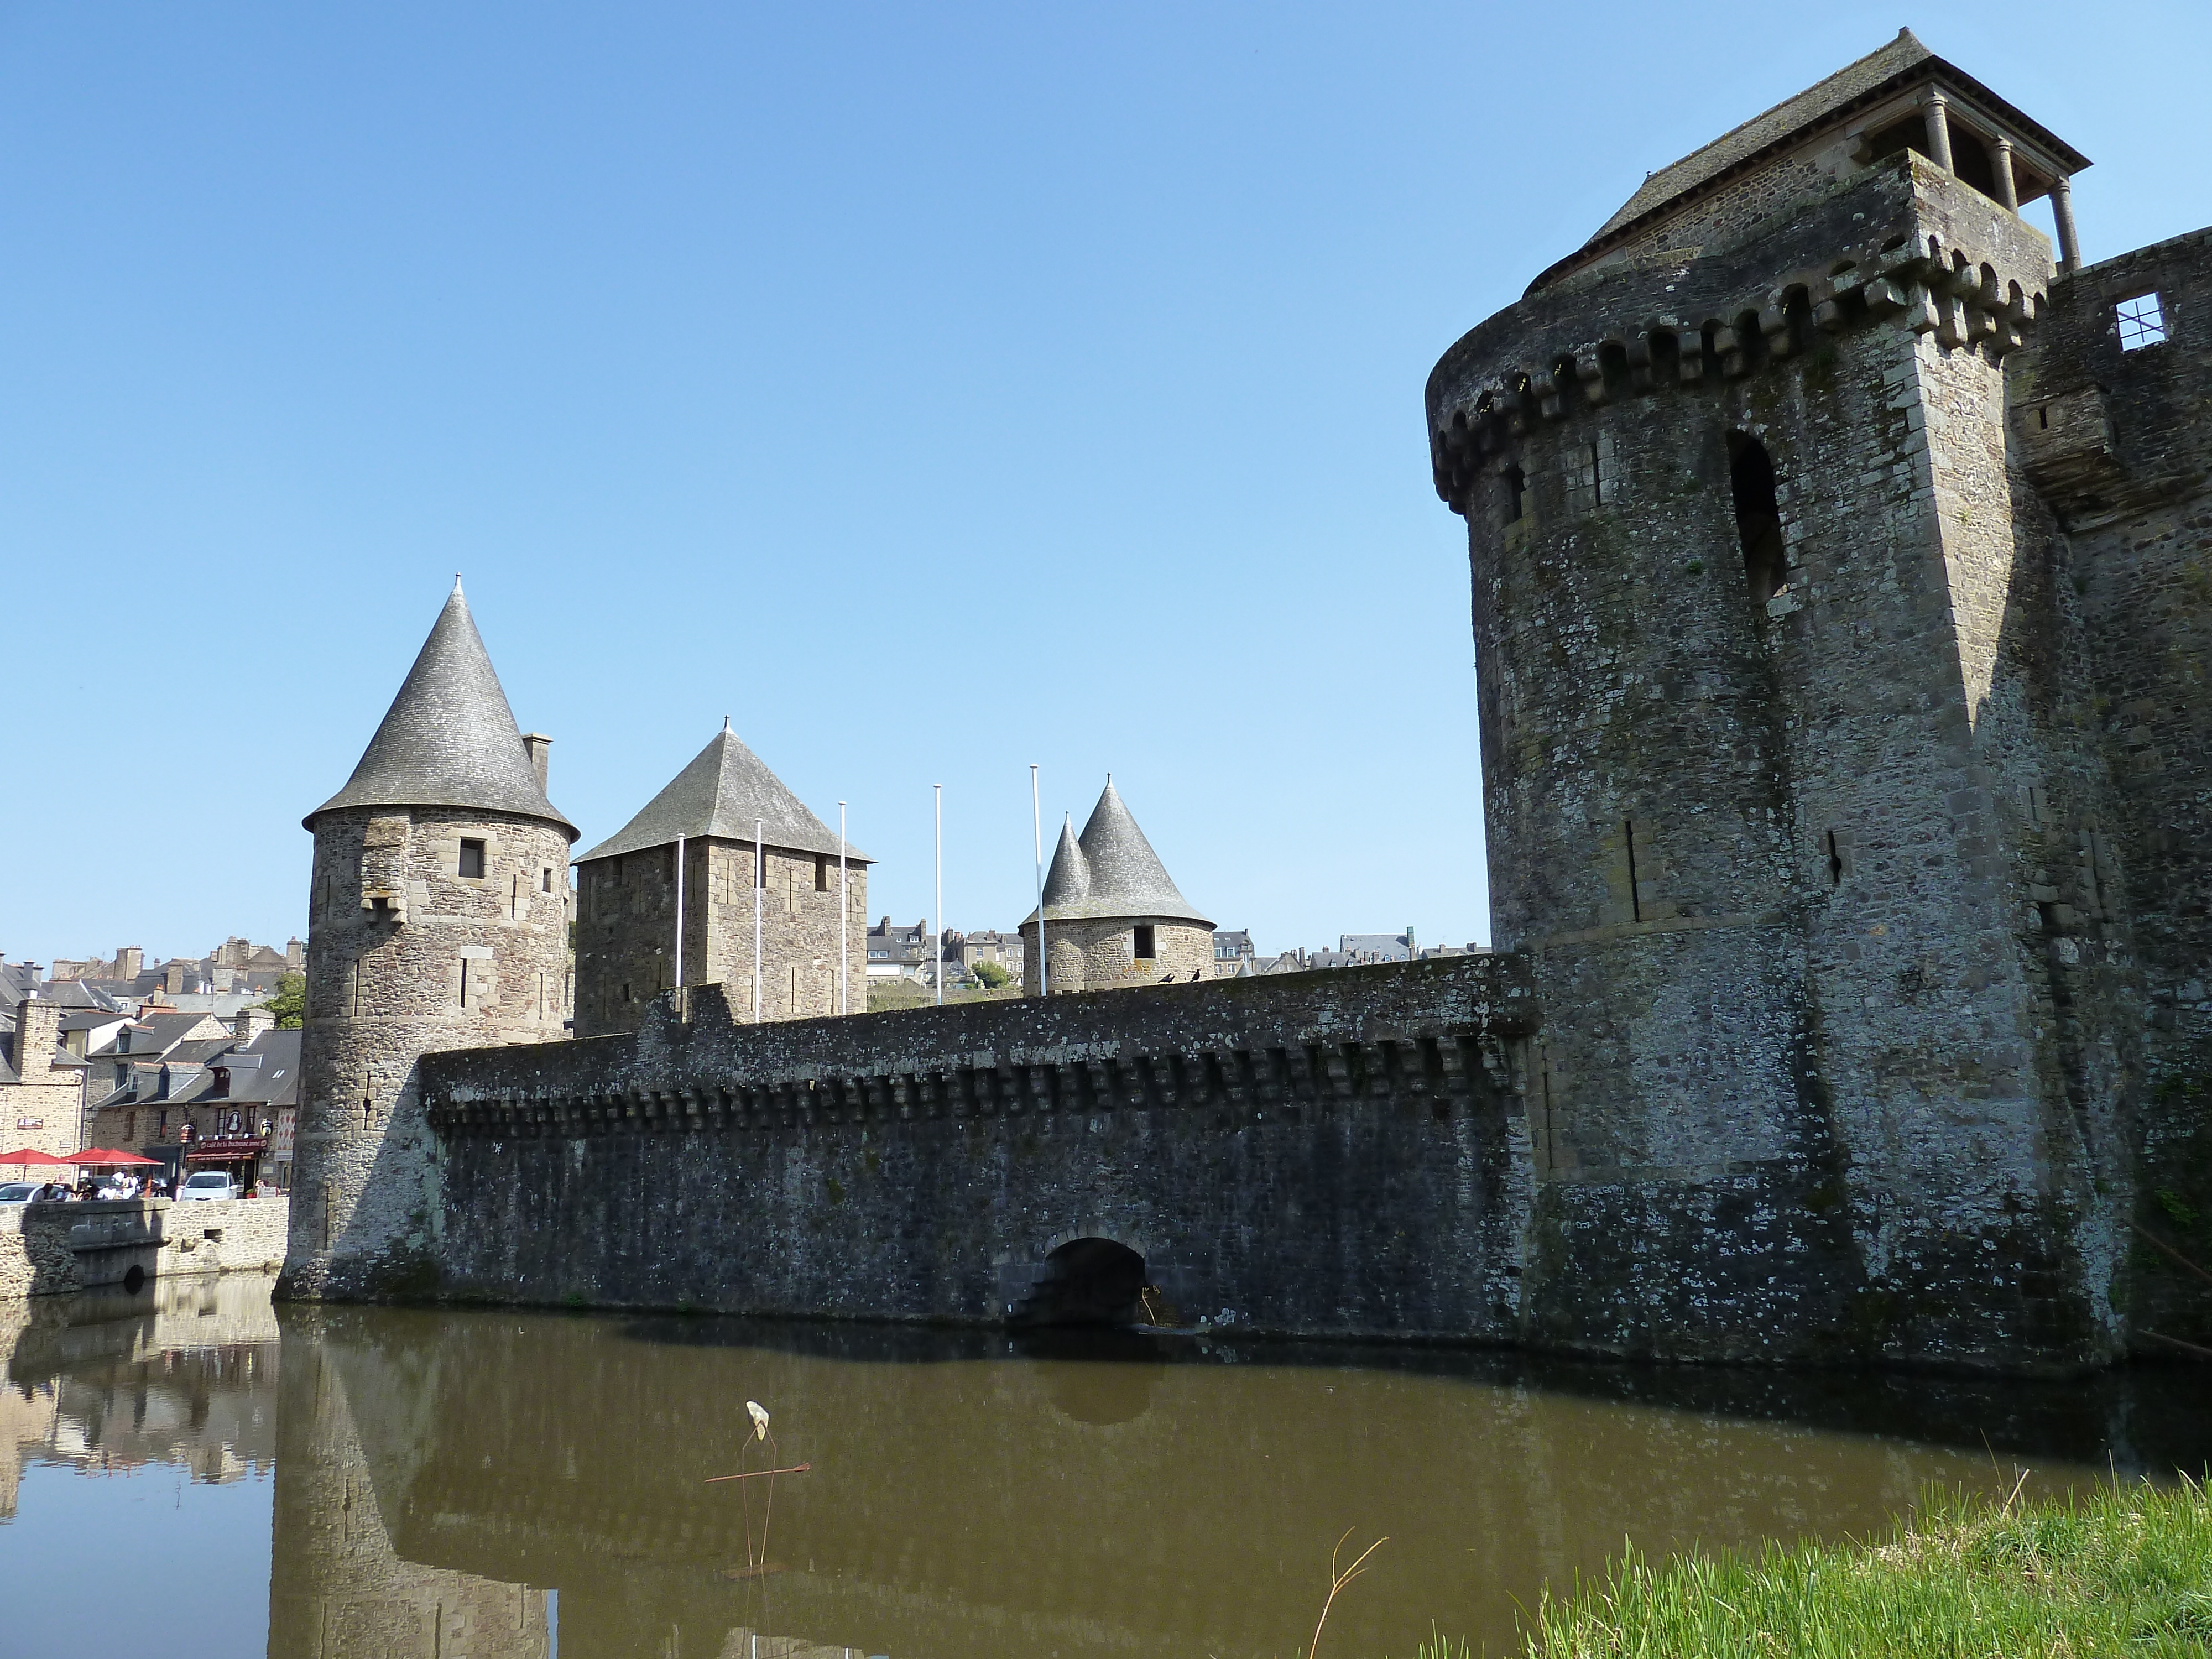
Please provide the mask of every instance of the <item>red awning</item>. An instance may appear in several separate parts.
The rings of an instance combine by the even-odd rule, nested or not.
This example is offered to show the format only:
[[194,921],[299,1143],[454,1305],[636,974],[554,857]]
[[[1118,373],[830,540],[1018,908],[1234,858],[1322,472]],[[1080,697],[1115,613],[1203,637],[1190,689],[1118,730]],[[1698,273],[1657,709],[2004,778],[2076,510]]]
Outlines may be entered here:
[[27,1147],[0,1154],[0,1164],[25,1165],[34,1164],[54,1165],[64,1165],[68,1160],[41,1151]]
[[248,1160],[261,1156],[266,1150],[265,1141],[259,1136],[205,1139],[191,1144],[186,1152],[186,1162],[230,1162]]
[[67,1156],[62,1162],[87,1167],[118,1167],[132,1165],[155,1165],[160,1161],[118,1149],[89,1148]]

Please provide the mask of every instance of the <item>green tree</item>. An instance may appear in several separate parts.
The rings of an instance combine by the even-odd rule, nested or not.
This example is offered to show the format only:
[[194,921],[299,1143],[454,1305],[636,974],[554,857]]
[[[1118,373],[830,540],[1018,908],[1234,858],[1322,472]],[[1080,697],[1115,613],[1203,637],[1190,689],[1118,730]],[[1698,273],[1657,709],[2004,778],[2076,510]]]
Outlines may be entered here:
[[995,991],[1006,986],[1012,978],[1008,969],[997,963],[988,961],[979,961],[973,964],[969,970],[973,977],[988,989]]
[[305,977],[299,974],[287,974],[280,981],[276,989],[262,1006],[274,1014],[276,1029],[294,1030],[302,1027],[305,1005]]

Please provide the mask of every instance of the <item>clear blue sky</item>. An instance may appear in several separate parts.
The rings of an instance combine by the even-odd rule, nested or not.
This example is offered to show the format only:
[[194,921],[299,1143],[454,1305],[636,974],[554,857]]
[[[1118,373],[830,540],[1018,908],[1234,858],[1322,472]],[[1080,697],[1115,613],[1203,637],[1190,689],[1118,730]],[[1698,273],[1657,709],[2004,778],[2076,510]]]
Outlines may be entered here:
[[2075,198],[2092,259],[2212,222],[2199,137],[2212,6],[1925,4],[1896,14],[1763,5],[1406,6],[70,5],[17,2],[0,11],[0,659],[11,714],[0,770],[0,952],[41,960],[137,944],[161,956],[304,930],[308,843],[299,817],[343,784],[459,571],[522,725],[554,734],[553,798],[592,841],[613,831],[732,717],[739,732],[825,819],[848,798],[854,841],[880,860],[871,908],[911,920],[929,909],[930,784],[945,785],[947,919],[1010,927],[1030,902],[1029,762],[1042,764],[1048,827],[1088,811],[1109,769],[1189,898],[1269,950],[1413,923],[1431,940],[1487,935],[1473,674],[1462,527],[1431,493],[1419,393],[1437,356],[1596,227],[1653,169],[1878,45],[1902,23],[2094,156]]

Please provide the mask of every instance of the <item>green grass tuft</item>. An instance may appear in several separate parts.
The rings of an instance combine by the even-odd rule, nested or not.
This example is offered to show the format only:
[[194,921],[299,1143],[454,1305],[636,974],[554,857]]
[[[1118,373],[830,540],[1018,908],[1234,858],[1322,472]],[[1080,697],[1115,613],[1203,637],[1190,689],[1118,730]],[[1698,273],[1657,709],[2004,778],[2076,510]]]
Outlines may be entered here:
[[[2212,1656],[2212,1502],[2199,1485],[2134,1486],[2026,1507],[1935,1492],[1883,1542],[1871,1547],[1768,1546],[1755,1560],[1697,1554],[1655,1566],[1632,1552],[1601,1582],[1563,1598],[1543,1595],[1525,1650],[1534,1659],[1863,1659],[1869,1655],[1926,1659],[1986,1659],[1991,1656],[2128,1656],[2132,1659]],[[1422,1659],[1473,1659],[1474,1650],[1441,1639],[1421,1648]]]

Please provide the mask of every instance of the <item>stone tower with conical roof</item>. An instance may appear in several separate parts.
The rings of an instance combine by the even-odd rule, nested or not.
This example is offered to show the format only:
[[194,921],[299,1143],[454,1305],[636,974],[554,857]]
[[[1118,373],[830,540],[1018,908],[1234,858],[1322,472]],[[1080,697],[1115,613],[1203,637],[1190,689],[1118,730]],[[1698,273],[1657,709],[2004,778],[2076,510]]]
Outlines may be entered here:
[[[575,1030],[580,1038],[634,1030],[647,1004],[663,989],[720,983],[732,1016],[741,1023],[866,1012],[866,857],[817,818],[726,725],[622,830],[577,858],[579,907]],[[757,991],[754,969],[757,915],[760,943]]]
[[[1109,778],[1079,838],[1066,823],[1043,892],[1048,990],[1053,994],[1203,979],[1213,975],[1212,924],[1186,902]],[[1021,926],[1025,962],[1036,963],[1038,919],[1034,910]],[[1036,974],[1026,975],[1029,994],[1042,994]]]
[[545,796],[547,738],[521,734],[457,581],[417,659],[345,787],[303,820],[314,838],[300,1124],[284,1294],[347,1297],[400,1290],[426,1276],[440,1200],[440,1160],[416,1097],[414,1063],[426,1051],[560,1040],[568,1011],[568,848],[578,833]]

